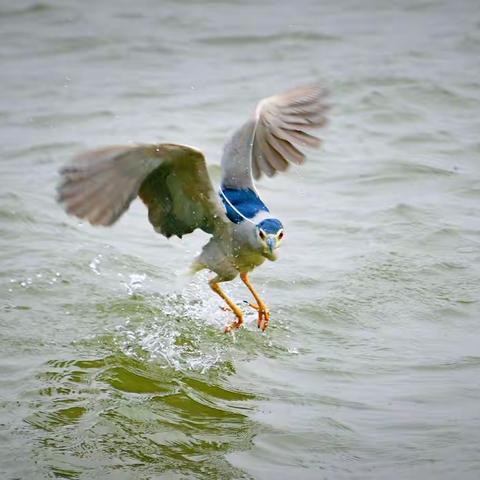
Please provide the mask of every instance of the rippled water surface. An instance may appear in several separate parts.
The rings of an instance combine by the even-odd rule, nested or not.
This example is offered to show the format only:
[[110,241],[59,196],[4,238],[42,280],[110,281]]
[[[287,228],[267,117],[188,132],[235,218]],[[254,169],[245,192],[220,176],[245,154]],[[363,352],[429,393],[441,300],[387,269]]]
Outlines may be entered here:
[[[355,1],[246,2],[234,0],[106,1],[0,1],[0,139],[0,479],[284,479],[415,478],[476,479],[480,477],[480,10],[477,1]],[[271,328],[263,335],[256,329],[254,311],[248,312],[246,328],[230,336],[221,332],[230,317],[207,287],[208,274],[187,282],[183,273],[207,236],[200,233],[169,242],[152,231],[140,202],[112,229],[96,229],[66,216],[53,200],[58,168],[84,148],[127,142],[174,141],[195,145],[207,152],[214,180],[218,181],[221,144],[252,110],[258,99],[289,87],[318,80],[329,88],[333,106],[322,152],[312,152],[305,167],[259,183],[261,195],[287,226],[281,258],[251,275],[272,310]],[[235,281],[226,288],[239,303],[249,299],[244,286]]]

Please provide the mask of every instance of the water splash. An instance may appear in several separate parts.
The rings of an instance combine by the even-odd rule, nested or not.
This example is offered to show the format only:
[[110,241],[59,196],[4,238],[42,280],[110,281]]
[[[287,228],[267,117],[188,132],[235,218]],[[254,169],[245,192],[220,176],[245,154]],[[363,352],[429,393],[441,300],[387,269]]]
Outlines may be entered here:
[[[182,371],[194,371],[203,373],[221,364],[228,359],[232,351],[231,346],[237,343],[235,334],[224,336],[223,329],[231,319],[232,313],[220,309],[220,303],[212,294],[206,283],[206,274],[200,274],[179,293],[169,294],[161,297],[149,295],[141,300],[149,304],[143,306],[141,316],[130,315],[124,324],[116,328],[118,335],[114,341],[126,355],[139,359],[160,362],[164,367]],[[132,294],[142,287],[146,275],[130,274],[129,294]],[[246,314],[246,328],[256,329],[255,312]]]
[[124,283],[125,286],[129,295],[133,295],[141,290],[147,277],[145,273],[139,274],[134,273],[129,275],[129,279],[128,283]]
[[99,269],[98,268],[101,262],[103,255],[101,254],[97,254],[94,258],[89,265],[90,269],[97,275],[101,275],[101,273]]

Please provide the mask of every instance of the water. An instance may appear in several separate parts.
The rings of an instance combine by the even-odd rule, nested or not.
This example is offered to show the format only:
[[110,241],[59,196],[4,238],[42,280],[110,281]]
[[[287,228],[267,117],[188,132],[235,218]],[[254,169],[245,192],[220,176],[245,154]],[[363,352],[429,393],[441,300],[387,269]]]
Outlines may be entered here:
[[[5,1],[0,2],[1,118],[0,263],[0,477],[7,479],[158,479],[478,478],[480,474],[480,322],[479,313],[480,287],[480,12],[477,1],[315,2],[163,1],[120,2]],[[322,152],[313,152],[306,166],[259,185],[263,197],[286,225],[286,237],[278,263],[265,265],[251,276],[273,312],[270,329],[263,335],[255,328],[255,312],[248,312],[246,328],[228,337],[221,332],[230,317],[206,286],[207,275],[185,283],[183,273],[207,236],[200,233],[169,242],[153,232],[138,201],[113,229],[96,229],[66,216],[53,200],[58,168],[84,148],[127,142],[175,141],[197,146],[206,152],[216,181],[222,142],[262,97],[316,79],[328,86],[334,107]],[[244,286],[234,281],[227,289],[238,301],[250,299]]]

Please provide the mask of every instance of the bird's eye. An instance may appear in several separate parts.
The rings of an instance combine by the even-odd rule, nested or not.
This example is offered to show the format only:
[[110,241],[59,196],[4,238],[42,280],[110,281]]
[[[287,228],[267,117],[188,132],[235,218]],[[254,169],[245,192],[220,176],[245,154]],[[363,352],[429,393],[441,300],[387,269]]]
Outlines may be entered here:
[[262,240],[265,240],[266,237],[264,232],[261,230],[259,230],[259,235]]
[[278,239],[281,240],[284,236],[284,234],[283,229],[278,235]]

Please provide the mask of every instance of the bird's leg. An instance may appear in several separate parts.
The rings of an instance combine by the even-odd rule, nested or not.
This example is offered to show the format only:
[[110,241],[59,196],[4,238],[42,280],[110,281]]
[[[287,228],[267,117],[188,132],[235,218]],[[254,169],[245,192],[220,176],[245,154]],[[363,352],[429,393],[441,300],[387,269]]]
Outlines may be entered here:
[[243,323],[243,314],[239,307],[231,300],[226,293],[222,290],[217,282],[211,281],[209,284],[212,290],[216,293],[226,302],[228,306],[235,315],[237,319],[225,327],[224,332],[228,333],[233,330],[237,329],[241,327]]
[[241,273],[240,277],[243,282],[247,287],[255,298],[257,305],[249,304],[258,311],[258,321],[257,325],[263,332],[267,328],[269,323],[270,317],[270,313],[267,306],[262,300],[250,282],[249,278],[247,273]]

